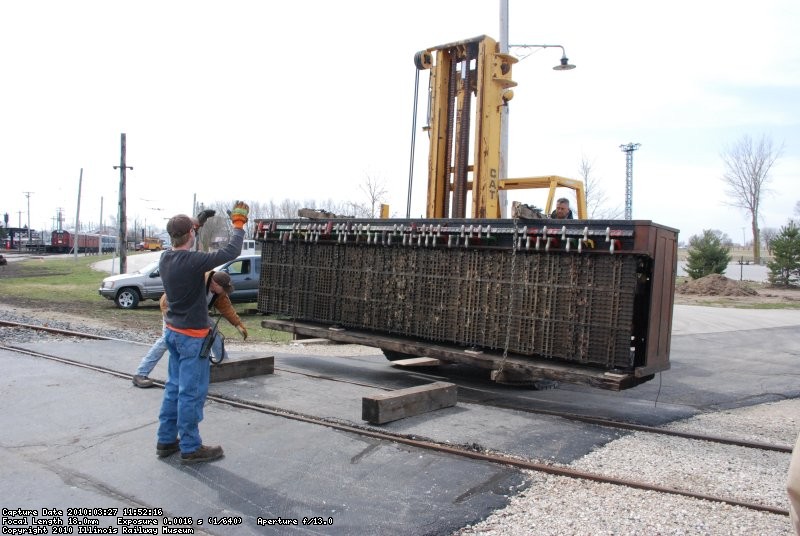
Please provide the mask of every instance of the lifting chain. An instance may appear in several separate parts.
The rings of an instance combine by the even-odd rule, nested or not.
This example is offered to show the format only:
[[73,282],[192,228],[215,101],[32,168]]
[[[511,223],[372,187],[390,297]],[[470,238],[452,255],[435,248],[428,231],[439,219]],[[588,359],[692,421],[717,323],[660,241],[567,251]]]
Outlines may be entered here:
[[514,308],[514,297],[516,293],[514,289],[515,274],[516,268],[517,252],[519,245],[519,239],[517,238],[518,230],[518,219],[516,216],[513,220],[514,227],[512,237],[512,252],[511,269],[509,287],[508,312],[505,339],[501,364],[497,372],[497,378],[502,374],[507,359],[510,342],[511,326],[511,321]]

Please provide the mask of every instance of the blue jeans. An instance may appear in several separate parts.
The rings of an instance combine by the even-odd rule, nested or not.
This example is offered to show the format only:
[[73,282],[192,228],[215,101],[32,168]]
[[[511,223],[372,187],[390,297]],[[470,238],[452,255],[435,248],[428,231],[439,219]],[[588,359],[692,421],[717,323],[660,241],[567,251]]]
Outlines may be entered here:
[[163,322],[162,336],[156,340],[142,360],[136,372],[136,375],[147,376],[149,375],[163,356],[168,350],[165,339],[167,332],[166,324]]
[[164,395],[159,416],[159,426],[157,437],[158,443],[172,443],[179,437],[181,453],[193,453],[203,444],[199,433],[199,423],[203,418],[203,408],[208,391],[210,372],[210,360],[200,357],[200,352],[203,341],[203,337],[192,337],[167,329],[165,340],[170,353],[168,369],[168,376],[164,391]]

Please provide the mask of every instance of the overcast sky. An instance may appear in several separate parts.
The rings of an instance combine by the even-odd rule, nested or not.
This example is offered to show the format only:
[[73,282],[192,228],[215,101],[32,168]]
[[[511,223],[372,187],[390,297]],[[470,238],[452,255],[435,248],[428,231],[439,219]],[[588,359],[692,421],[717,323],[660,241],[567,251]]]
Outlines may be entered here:
[[[127,135],[129,217],[161,223],[172,214],[192,211],[192,201],[273,200],[367,201],[359,189],[368,176],[386,183],[393,215],[406,215],[416,50],[485,34],[499,39],[499,0],[321,1],[66,1],[0,1],[0,178],[3,184],[0,211],[9,213],[11,226],[28,222],[28,191],[32,228],[51,230],[59,208],[64,210],[68,227],[74,224],[80,171],[83,167],[81,221],[99,222],[102,197],[104,218],[117,211],[121,132]],[[769,137],[784,150],[772,172],[771,193],[763,198],[761,227],[780,227],[791,217],[800,195],[800,7],[798,0],[678,0],[670,2],[563,0],[551,3],[509,0],[511,44],[561,44],[577,70],[553,72],[561,51],[541,48],[514,66],[513,78],[519,83],[510,106],[509,177],[555,174],[578,178],[581,157],[586,157],[613,207],[625,207],[625,159],[619,144],[642,143],[634,155],[633,217],[679,228],[683,241],[705,229],[720,229],[738,243],[750,227],[748,214],[725,205],[721,151],[744,135]],[[418,133],[411,215],[425,214],[427,135]],[[510,198],[542,206],[545,194],[510,192]],[[421,73],[419,128],[424,121],[427,72]]]

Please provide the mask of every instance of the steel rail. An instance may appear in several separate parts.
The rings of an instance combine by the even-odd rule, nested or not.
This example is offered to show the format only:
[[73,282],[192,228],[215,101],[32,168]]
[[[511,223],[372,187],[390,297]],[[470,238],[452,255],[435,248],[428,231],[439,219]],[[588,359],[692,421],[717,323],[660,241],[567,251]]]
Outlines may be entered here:
[[770,506],[700,493],[664,486],[571,469],[522,459],[503,454],[482,452],[463,447],[448,445],[428,440],[388,433],[330,421],[316,417],[227,398],[223,396],[209,394],[208,398],[227,405],[291,419],[306,423],[324,426],[337,430],[425,449],[487,462],[513,466],[517,468],[545,473],[553,475],[569,477],[632,488],[676,495],[726,504],[780,515],[789,516],[788,510]]
[[36,325],[0,320],[0,326],[15,327],[43,331],[50,333],[72,336],[82,338],[100,340],[121,340],[108,337],[85,333],[62,329]]
[[[559,417],[568,420],[578,421],[601,426],[682,438],[743,447],[792,454],[793,446],[771,444],[767,443],[700,434],[689,432],[623,422],[617,420],[586,416],[568,412],[562,412],[553,410],[530,408],[509,404],[505,404],[462,397],[461,392],[478,389],[459,385],[459,401],[479,405],[543,415]],[[387,387],[323,375],[319,375],[290,369],[275,367],[275,370],[302,375],[314,378],[374,388],[389,391]],[[445,377],[433,376],[438,379],[449,380]]]
[[791,454],[794,447],[783,445],[778,445],[754,441],[749,441],[668,429],[651,426],[628,423],[620,421],[551,410],[528,408],[498,403],[486,402],[473,402],[475,403],[502,409],[508,409],[531,413],[551,416],[603,426],[662,435],[743,447]]
[[[219,395],[209,394],[207,398],[221,404],[274,416],[286,418],[300,422],[322,426],[341,431],[381,440],[408,445],[430,451],[443,453],[486,462],[512,466],[521,469],[609,484],[721,503],[789,517],[789,511],[781,508],[669,487],[582,471],[526,460],[503,454],[482,452],[471,448],[443,444],[430,440],[390,433],[369,428],[346,424],[280,408],[246,402]],[[131,379],[132,375],[118,372],[104,367],[82,363],[74,360],[12,346],[0,344],[0,348],[112,375],[116,377]]]

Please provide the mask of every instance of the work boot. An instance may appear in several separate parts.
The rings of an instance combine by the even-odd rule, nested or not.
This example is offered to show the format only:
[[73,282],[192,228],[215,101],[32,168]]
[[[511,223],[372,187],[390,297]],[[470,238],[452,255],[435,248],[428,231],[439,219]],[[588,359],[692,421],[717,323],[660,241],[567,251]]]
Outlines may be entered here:
[[181,464],[191,464],[203,462],[213,461],[224,456],[222,446],[209,446],[201,445],[197,450],[191,453],[181,453]]
[[140,375],[134,375],[132,381],[133,385],[140,388],[149,388],[154,386],[154,382],[146,376]]
[[166,457],[180,450],[179,445],[179,441],[177,440],[171,443],[157,443],[156,452],[158,457]]

